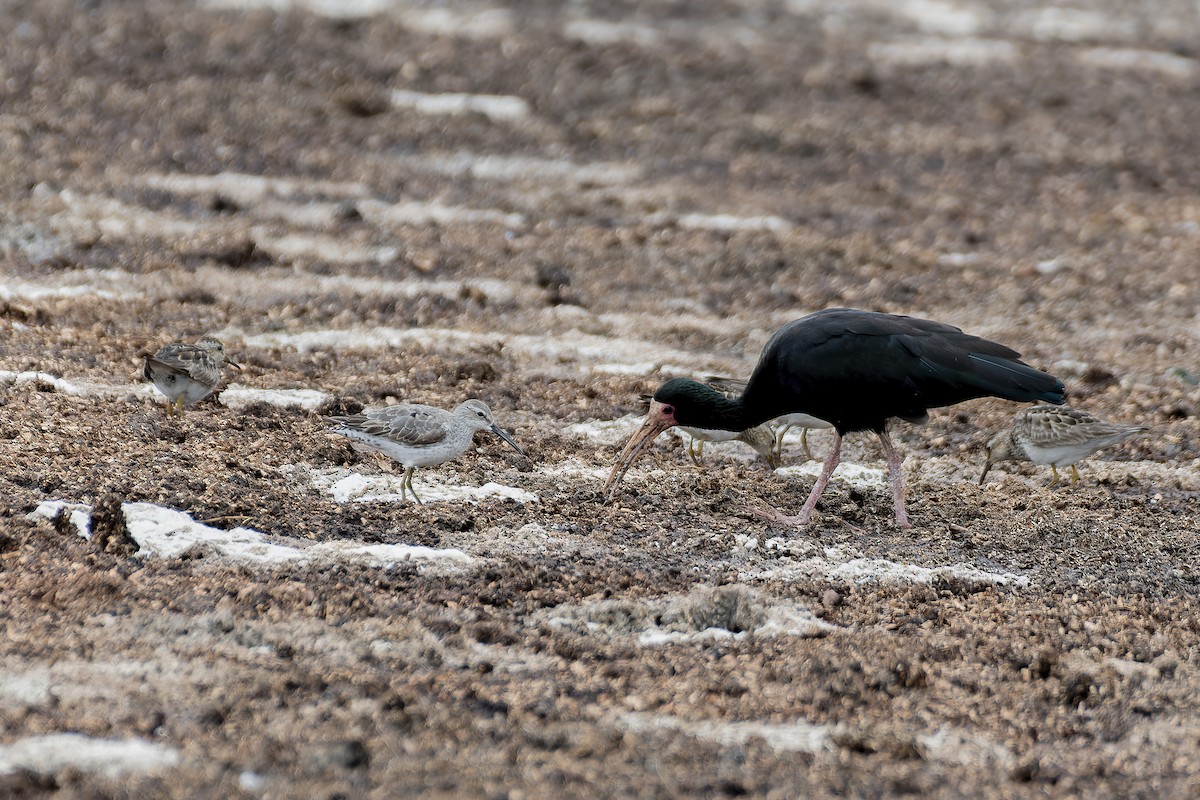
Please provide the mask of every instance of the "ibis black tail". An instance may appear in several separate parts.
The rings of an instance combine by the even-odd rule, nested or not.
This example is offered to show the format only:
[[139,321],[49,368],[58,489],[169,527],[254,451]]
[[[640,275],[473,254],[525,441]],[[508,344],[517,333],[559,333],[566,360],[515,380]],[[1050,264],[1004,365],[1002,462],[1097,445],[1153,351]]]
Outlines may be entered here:
[[1043,402],[1059,405],[1064,403],[1064,385],[1061,380],[1050,374],[1036,369],[1016,359],[988,354],[972,353],[969,357],[974,366],[971,377],[987,394],[1021,402]]

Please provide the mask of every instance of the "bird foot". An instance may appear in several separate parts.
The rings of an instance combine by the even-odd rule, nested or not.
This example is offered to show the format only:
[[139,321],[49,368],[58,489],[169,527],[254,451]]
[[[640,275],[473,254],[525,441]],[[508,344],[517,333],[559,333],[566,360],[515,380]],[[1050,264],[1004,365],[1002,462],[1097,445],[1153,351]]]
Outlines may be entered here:
[[805,527],[811,520],[811,511],[802,511],[798,514],[789,516],[769,506],[765,508],[758,508],[748,507],[744,509],[751,514],[769,522],[795,528]]

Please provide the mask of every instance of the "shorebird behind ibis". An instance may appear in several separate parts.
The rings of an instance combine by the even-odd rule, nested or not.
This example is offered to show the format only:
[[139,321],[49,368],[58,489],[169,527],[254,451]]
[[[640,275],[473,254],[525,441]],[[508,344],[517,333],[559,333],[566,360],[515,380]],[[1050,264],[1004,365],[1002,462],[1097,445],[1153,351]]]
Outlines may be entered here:
[[886,430],[891,418],[923,423],[931,409],[989,395],[1023,402],[1063,403],[1064,386],[1057,378],[1019,361],[1019,354],[1006,346],[968,334],[947,324],[904,316],[848,309],[829,309],[809,315],[782,327],[767,342],[743,394],[732,398],[698,382],[678,378],[667,381],[655,392],[646,420],[625,446],[604,487],[606,498],[649,441],[671,426],[680,425],[725,430],[742,430],[786,414],[800,412],[831,423],[835,433],[832,449],[806,502],[796,516],[785,516],[776,511],[762,512],[768,519],[796,526],[806,525],[839,460],[843,436],[854,431],[874,431],[878,436],[888,462],[896,522],[901,527],[910,527],[905,506],[901,459]]
[[[764,423],[741,431],[709,429],[682,425],[677,428],[691,437],[687,445],[688,455],[696,466],[702,465],[704,446],[708,442],[740,441],[748,445],[763,457],[770,469],[775,470],[780,464],[778,452],[776,448],[776,434],[770,426]],[[744,388],[744,383],[729,379],[734,388],[727,388],[714,385],[717,390],[729,396],[739,395]],[[713,386],[712,381],[723,381],[727,379],[716,379],[709,377],[706,382]],[[643,395],[643,399],[648,403],[653,399],[649,395]]]
[[[782,463],[783,437],[793,428],[801,428],[801,443],[806,459],[812,459],[813,455],[807,440],[808,431],[812,429],[830,429],[834,427],[831,423],[801,412],[795,412],[780,416],[771,421],[779,425],[774,434],[773,451],[776,464]],[[706,384],[728,395],[739,395],[745,392],[747,381],[724,377],[708,376],[705,380]]]
[[694,464],[702,465],[704,445],[708,442],[741,441],[748,445],[764,458],[770,468],[775,470],[779,465],[778,454],[776,450],[776,434],[768,425],[764,424],[740,431],[713,430],[679,425],[679,429],[691,437],[688,443],[688,453]]
[[402,501],[410,494],[415,502],[421,502],[412,485],[412,476],[416,468],[439,465],[460,456],[472,446],[474,434],[478,431],[490,430],[523,456],[527,455],[508,433],[496,424],[487,405],[479,400],[470,398],[451,411],[420,404],[403,404],[366,409],[358,414],[328,418],[336,425],[332,431],[394,460],[403,466],[404,474],[401,484]]
[[1075,463],[1101,450],[1118,443],[1130,435],[1148,430],[1147,427],[1122,425],[1105,422],[1089,413],[1068,407],[1038,406],[1020,411],[1015,417],[1009,429],[997,433],[987,442],[987,459],[978,483],[982,484],[991,466],[1000,461],[1028,461],[1039,465],[1050,464],[1053,478],[1048,486],[1052,487],[1061,482],[1057,467],[1070,466],[1072,473],[1070,483],[1074,484],[1080,479]]

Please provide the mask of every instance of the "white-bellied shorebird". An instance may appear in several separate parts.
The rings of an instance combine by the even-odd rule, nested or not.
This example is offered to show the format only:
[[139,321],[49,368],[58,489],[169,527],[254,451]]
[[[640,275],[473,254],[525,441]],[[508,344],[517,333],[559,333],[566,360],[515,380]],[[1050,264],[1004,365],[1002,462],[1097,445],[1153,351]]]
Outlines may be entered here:
[[842,438],[848,432],[873,430],[878,435],[888,463],[896,525],[910,528],[906,510],[900,457],[886,431],[889,418],[924,422],[929,410],[980,397],[995,396],[1018,401],[1063,402],[1064,386],[1059,380],[1020,361],[1019,354],[1004,345],[964,333],[951,325],[904,316],[848,309],[828,309],[801,318],[779,329],[766,344],[744,392],[733,399],[701,383],[676,377],[657,389],[642,427],[633,434],[614,465],[603,489],[606,500],[647,443],[669,427],[681,425],[721,430],[742,430],[796,411],[834,424],[834,442],[819,476],[798,515],[788,517],[772,509],[756,512],[774,522],[795,526],[806,525],[840,458]]
[[402,501],[410,494],[417,503],[421,502],[412,485],[412,476],[416,468],[440,465],[463,454],[472,446],[474,434],[478,431],[490,430],[506,442],[521,455],[527,457],[525,453],[509,434],[494,422],[490,409],[481,400],[469,399],[451,411],[420,404],[405,404],[365,409],[358,414],[328,418],[337,425],[332,431],[394,460],[403,466],[404,474],[401,484]]
[[1066,407],[1048,406],[1037,406],[1023,410],[1015,415],[1011,426],[993,436],[987,443],[987,461],[978,483],[982,484],[991,466],[1000,461],[1027,461],[1040,465],[1051,465],[1053,478],[1048,486],[1053,487],[1061,481],[1057,467],[1071,466],[1071,485],[1080,479],[1075,463],[1136,433],[1148,430],[1145,426],[1133,426],[1108,423],[1086,412]]
[[[774,459],[776,467],[782,462],[783,437],[793,428],[801,428],[801,445],[807,461],[815,458],[808,443],[807,434],[810,429],[830,429],[834,427],[831,423],[803,413],[794,412],[782,415],[771,421],[775,426],[773,448],[775,455]],[[738,379],[714,376],[708,376],[705,380],[706,384],[729,396],[741,395],[745,390],[748,382]]]
[[679,426],[679,430],[691,437],[687,444],[688,453],[694,464],[701,465],[703,461],[703,446],[708,442],[741,441],[748,445],[763,457],[772,470],[779,466],[778,454],[775,448],[775,432],[765,423],[743,431],[729,431],[705,429],[687,426]]
[[222,367],[227,364],[241,370],[239,365],[226,356],[221,342],[214,337],[204,336],[194,344],[176,343],[163,346],[153,354],[143,354],[143,377],[154,384],[169,400],[167,415],[182,414],[183,406],[192,404],[210,395],[222,378]]

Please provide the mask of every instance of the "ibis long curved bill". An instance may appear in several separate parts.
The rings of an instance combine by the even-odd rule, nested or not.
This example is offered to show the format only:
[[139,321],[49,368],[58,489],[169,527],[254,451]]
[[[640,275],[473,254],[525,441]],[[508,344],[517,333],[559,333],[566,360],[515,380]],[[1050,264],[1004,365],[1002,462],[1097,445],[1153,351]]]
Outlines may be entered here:
[[604,502],[608,502],[617,485],[641,453],[645,446],[651,442],[661,433],[676,424],[673,406],[652,400],[647,416],[637,431],[631,436],[614,465],[604,486]]

